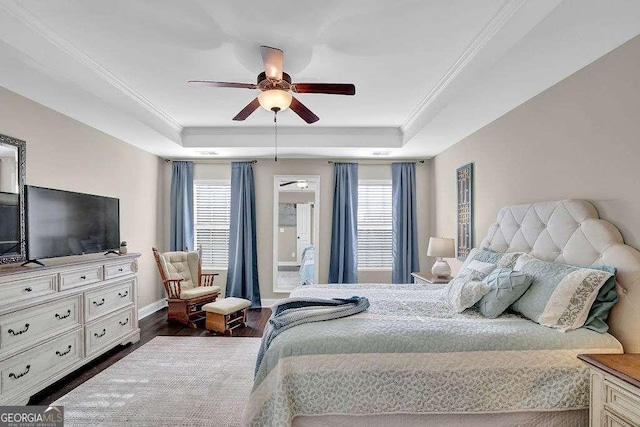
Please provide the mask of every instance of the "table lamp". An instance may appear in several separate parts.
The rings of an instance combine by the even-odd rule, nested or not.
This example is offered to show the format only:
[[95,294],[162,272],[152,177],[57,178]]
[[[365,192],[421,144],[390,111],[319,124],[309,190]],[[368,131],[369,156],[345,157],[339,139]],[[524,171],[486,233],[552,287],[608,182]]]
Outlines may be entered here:
[[443,258],[453,258],[455,255],[455,241],[451,238],[439,238],[431,237],[429,241],[427,256],[431,256],[436,257],[436,261],[433,266],[431,271],[433,275],[439,278],[445,278],[449,277],[451,273],[451,269],[449,265]]

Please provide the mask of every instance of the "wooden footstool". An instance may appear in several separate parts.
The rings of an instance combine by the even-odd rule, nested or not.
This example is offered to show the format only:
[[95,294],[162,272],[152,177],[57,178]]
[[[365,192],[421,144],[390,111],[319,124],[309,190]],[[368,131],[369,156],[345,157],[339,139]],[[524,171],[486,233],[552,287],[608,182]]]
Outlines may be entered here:
[[246,316],[247,308],[251,305],[251,301],[242,298],[228,297],[202,306],[202,310],[206,312],[206,321],[205,326],[207,330],[232,335],[233,329],[246,325]]

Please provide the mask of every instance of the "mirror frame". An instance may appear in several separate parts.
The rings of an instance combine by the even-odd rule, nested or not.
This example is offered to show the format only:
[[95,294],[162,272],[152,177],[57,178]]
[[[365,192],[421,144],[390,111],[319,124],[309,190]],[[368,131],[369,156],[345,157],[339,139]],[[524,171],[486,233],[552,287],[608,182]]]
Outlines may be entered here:
[[0,256],[0,264],[17,263],[26,261],[26,245],[25,222],[25,211],[24,188],[26,181],[26,142],[15,138],[0,134],[0,143],[17,147],[18,153],[18,174],[17,174],[19,182],[19,206],[20,240],[20,249],[19,254],[9,254]]
[[273,213],[273,252],[272,257],[273,267],[272,284],[273,292],[280,293],[290,293],[292,289],[287,289],[279,288],[278,283],[278,249],[279,227],[278,219],[279,215],[279,184],[282,182],[297,180],[306,180],[315,184],[314,212],[313,216],[314,222],[314,227],[313,234],[315,250],[315,282],[318,283],[319,271],[319,254],[320,204],[320,175],[274,175]]

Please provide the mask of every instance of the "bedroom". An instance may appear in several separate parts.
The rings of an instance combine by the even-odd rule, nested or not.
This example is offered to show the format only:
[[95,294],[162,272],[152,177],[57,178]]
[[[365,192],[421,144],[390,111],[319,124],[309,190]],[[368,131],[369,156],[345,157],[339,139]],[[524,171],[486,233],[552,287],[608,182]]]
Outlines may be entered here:
[[[148,2],[118,3],[119,9],[105,12],[96,1],[80,7],[75,2],[0,2],[2,70],[0,74],[0,134],[26,141],[26,184],[119,198],[120,202],[120,237],[128,242],[129,252],[138,253],[137,304],[141,326],[150,319],[166,325],[165,293],[150,247],[169,250],[172,164],[164,160],[194,160],[194,180],[231,181],[231,160],[258,160],[254,165],[257,259],[261,298],[265,307],[288,294],[274,292],[274,227],[274,176],[320,176],[317,270],[319,284],[328,282],[331,240],[334,166],[329,161],[359,162],[359,179],[391,181],[391,162],[416,162],[417,227],[420,271],[429,271],[435,258],[426,256],[430,236],[456,237],[456,168],[470,163],[474,165],[474,240],[478,245],[503,206],[581,198],[594,204],[600,216],[617,227],[630,247],[640,248],[640,206],[634,190],[640,178],[636,163],[640,153],[637,141],[640,83],[636,71],[640,63],[640,11],[634,2],[498,1],[472,6],[471,2],[431,2],[423,6],[407,1],[388,18],[398,31],[391,37],[367,38],[347,26],[352,17],[358,26],[375,26],[387,12],[384,2],[376,2],[364,16],[353,5],[342,12],[319,12],[313,29],[299,23],[300,12],[290,11],[274,21],[306,43],[295,44],[263,16],[251,15],[238,27],[242,37],[234,42],[216,36],[211,10],[199,16],[203,2],[190,2],[183,10],[170,0],[153,9]],[[268,43],[285,50],[285,67],[296,81],[352,82],[357,86],[356,96],[297,95],[321,120],[308,126],[290,110],[279,113],[279,158],[276,164],[273,115],[260,108],[242,124],[230,120],[255,94],[234,89],[188,88],[189,78],[251,82],[263,68],[258,46]],[[360,283],[391,282],[391,271],[357,271]],[[317,31],[325,22],[337,22],[332,37],[313,41],[306,31]],[[102,370],[126,353],[135,356],[143,347],[126,346],[102,361]],[[240,11],[233,8],[219,12],[233,23]],[[79,385],[68,379],[48,396]],[[214,282],[224,290],[227,276],[222,268]],[[400,77],[381,87],[378,83],[387,73]],[[638,302],[633,283],[627,285],[627,296]],[[455,276],[462,262],[447,258]],[[150,340],[160,327],[154,322],[144,340]],[[415,25],[413,19],[429,20],[424,27]],[[196,333],[208,334],[200,322]],[[629,330],[640,336],[632,322]],[[94,375],[83,373],[82,382]]]

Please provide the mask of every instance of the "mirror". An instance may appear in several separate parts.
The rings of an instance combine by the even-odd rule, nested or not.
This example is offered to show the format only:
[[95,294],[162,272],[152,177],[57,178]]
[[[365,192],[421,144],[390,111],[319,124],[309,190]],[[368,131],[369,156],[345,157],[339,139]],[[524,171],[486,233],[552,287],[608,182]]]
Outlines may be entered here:
[[318,283],[318,260],[320,180],[320,176],[298,175],[276,175],[274,179],[273,270],[273,292],[289,292],[301,284]]
[[24,187],[26,179],[26,142],[0,134],[0,264],[20,262],[26,260],[24,193]]

